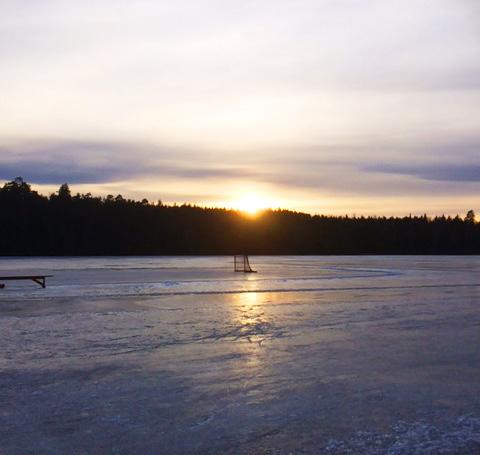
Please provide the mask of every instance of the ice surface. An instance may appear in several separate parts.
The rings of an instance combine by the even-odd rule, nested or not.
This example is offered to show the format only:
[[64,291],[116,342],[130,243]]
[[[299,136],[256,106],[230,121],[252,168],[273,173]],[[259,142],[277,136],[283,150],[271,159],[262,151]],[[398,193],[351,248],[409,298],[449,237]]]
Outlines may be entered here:
[[148,257],[144,258],[74,258],[0,259],[0,274],[52,273],[45,290],[29,282],[8,282],[0,297],[0,454],[103,453],[181,454],[202,453],[251,454],[480,454],[480,257],[251,257],[252,266],[260,272],[252,275],[234,273],[231,257],[176,258]]

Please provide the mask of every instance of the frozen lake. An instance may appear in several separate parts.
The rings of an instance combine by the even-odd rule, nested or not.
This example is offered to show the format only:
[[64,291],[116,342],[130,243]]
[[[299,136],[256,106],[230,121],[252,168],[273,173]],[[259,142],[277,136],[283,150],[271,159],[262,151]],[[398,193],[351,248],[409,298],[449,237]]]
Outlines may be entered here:
[[257,274],[234,274],[231,257],[58,258],[0,258],[0,275],[51,274],[45,290],[30,282],[7,282],[0,296],[0,454],[128,453],[155,454],[480,454],[480,257],[280,257],[250,257]]

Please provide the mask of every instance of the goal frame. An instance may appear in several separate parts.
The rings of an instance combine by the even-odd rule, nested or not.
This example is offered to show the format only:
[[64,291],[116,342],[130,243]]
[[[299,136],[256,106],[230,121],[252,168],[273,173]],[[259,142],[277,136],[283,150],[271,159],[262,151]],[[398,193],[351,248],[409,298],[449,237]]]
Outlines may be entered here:
[[248,255],[243,254],[241,255],[234,255],[234,272],[251,273],[256,273],[257,271],[252,269],[250,265]]

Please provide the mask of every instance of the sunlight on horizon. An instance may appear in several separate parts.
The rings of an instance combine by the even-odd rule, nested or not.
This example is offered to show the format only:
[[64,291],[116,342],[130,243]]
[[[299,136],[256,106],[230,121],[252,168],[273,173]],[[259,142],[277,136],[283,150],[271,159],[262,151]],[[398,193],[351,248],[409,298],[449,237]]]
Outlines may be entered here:
[[233,209],[238,210],[244,213],[253,217],[258,216],[262,211],[273,207],[274,203],[266,198],[258,194],[254,193],[249,194],[244,196],[237,200],[232,201],[231,205]]

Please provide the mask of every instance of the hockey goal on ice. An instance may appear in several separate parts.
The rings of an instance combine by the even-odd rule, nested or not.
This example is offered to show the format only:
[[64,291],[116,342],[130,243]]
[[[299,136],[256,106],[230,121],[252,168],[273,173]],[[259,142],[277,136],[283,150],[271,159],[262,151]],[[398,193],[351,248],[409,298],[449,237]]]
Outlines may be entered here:
[[256,270],[253,270],[250,265],[248,255],[235,255],[234,258],[234,271],[237,272],[252,273],[256,273]]

